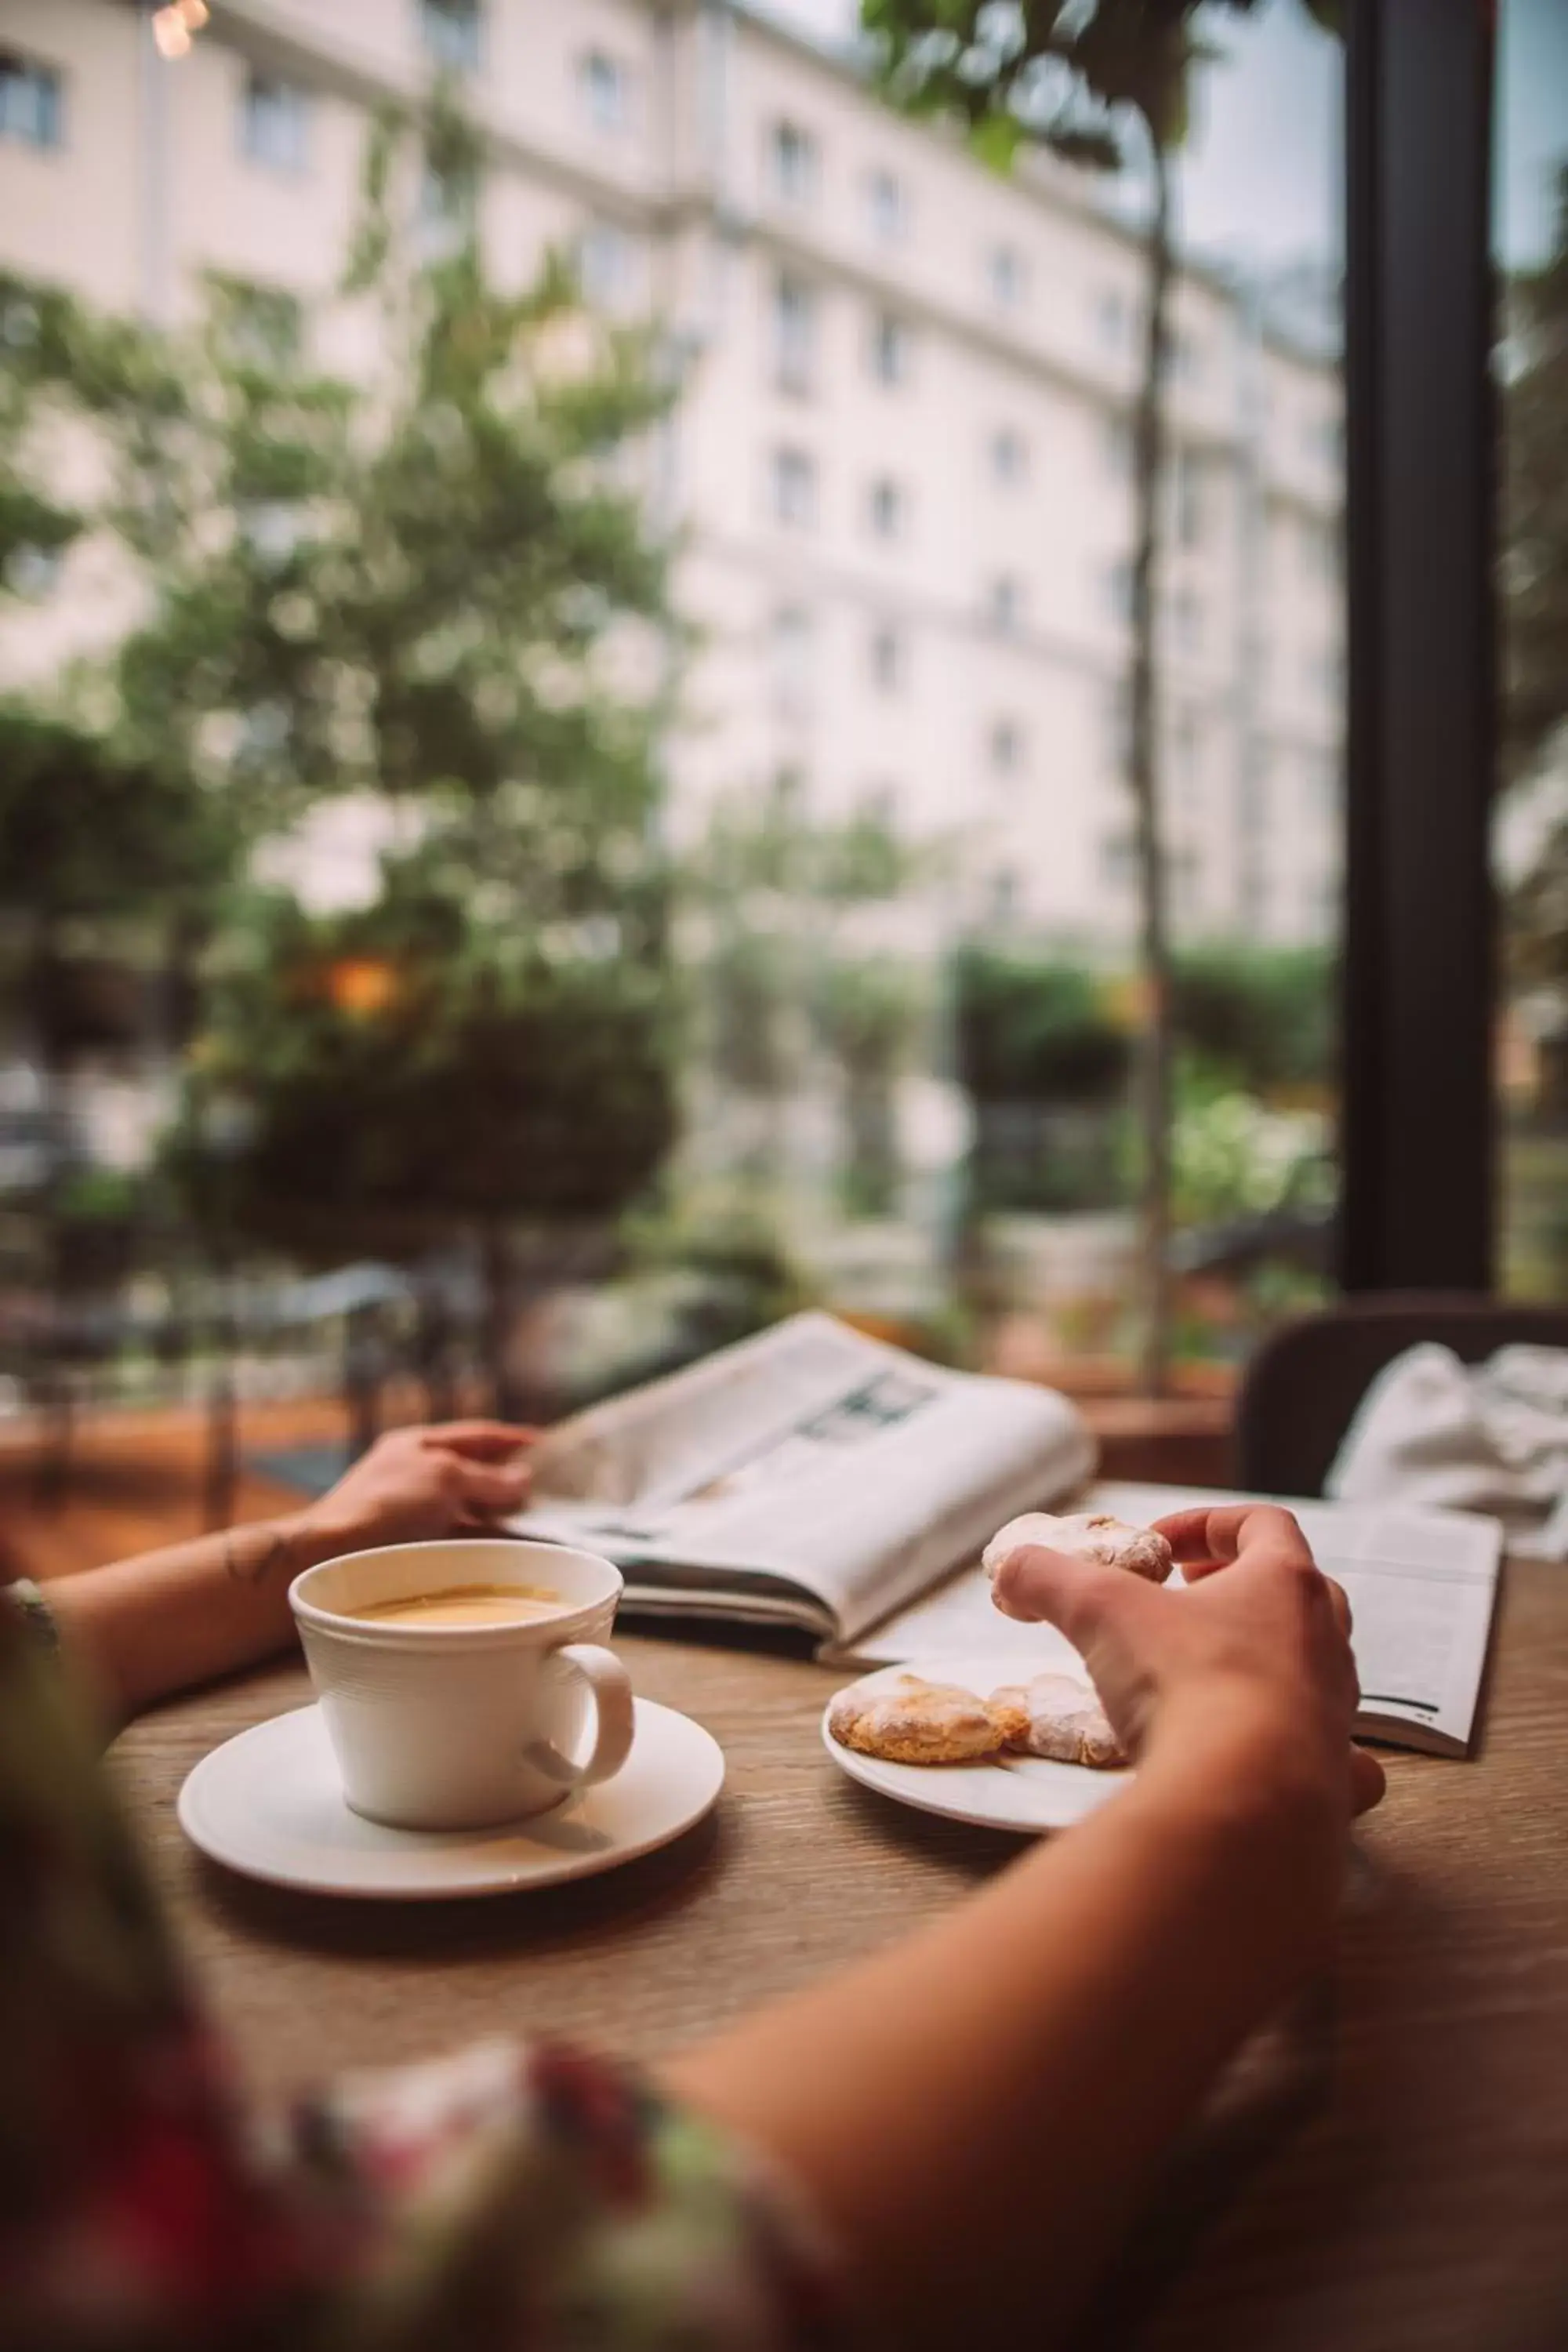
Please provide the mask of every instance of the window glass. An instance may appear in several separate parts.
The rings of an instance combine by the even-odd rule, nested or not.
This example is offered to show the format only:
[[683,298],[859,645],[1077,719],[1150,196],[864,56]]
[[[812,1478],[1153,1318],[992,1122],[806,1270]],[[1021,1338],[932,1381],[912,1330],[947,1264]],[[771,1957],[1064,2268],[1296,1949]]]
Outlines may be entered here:
[[[89,1304],[289,1286],[305,1268],[385,1260],[426,1281],[453,1331],[397,1323],[414,1370],[486,1408],[510,1263],[521,1406],[542,1418],[804,1298],[969,1360],[1103,1391],[1142,1377],[1222,1397],[1258,1331],[1323,1295],[1334,1178],[1332,1044],[1342,812],[1340,42],[1299,5],[1206,11],[1170,214],[1176,224],[1163,478],[1141,487],[1135,445],[1150,291],[1148,174],[1135,142],[1103,173],[1021,155],[1009,177],[734,7],[669,78],[619,0],[486,8],[470,0],[298,4],[289,44],[241,55],[215,20],[167,79],[182,110],[226,64],[233,185],[217,203],[200,141],[168,150],[166,294],[195,395],[177,435],[142,418],[79,543],[51,401],[26,407],[45,294],[0,296],[0,721],[135,708],[126,739],[174,747],[145,823],[127,826],[138,896],[100,862],[58,944],[120,966],[129,1029],[110,1050],[62,1024],[58,1060],[17,1075],[22,1040],[54,1035],[31,959],[0,956],[0,1284],[16,1218],[47,1223],[55,1265],[122,1256]],[[1503,250],[1513,769],[1499,826],[1510,920],[1503,1046],[1514,1260],[1534,1284],[1568,1247],[1568,950],[1554,963],[1553,640],[1531,634],[1552,571],[1554,144],[1536,140],[1531,238]],[[80,179],[5,221],[6,268],[95,303],[107,254],[129,253],[124,312],[153,316],[139,141],[74,150],[76,90],[17,34],[0,40],[0,171]],[[1165,1355],[1148,1375],[1143,1132],[1133,1080],[1159,1003],[1174,1007]],[[335,43],[383,16],[414,68],[379,208],[363,213],[374,93],[327,67]],[[41,1087],[62,1141],[30,1192],[10,1183],[9,1088]],[[1152,728],[1134,730],[1133,558],[1144,516],[1155,521]],[[440,84],[481,123],[486,250],[413,281],[463,246],[476,210],[467,141],[420,94]],[[120,1116],[105,1071],[140,1107],[111,1162],[82,1139]],[[72,890],[94,835],[44,810]],[[1132,772],[1150,743],[1156,863],[1145,866]],[[1521,84],[1537,116],[1568,79],[1539,48]],[[362,303],[336,295],[356,259],[375,281],[380,232],[390,259]],[[767,0],[807,33],[839,0]],[[189,1233],[192,1264],[151,1260],[142,1237]],[[64,784],[121,755],[118,733],[89,743]],[[182,955],[179,1019],[148,982]],[[1152,972],[1142,947],[1156,896],[1169,937]],[[196,333],[211,289],[225,280],[220,333]],[[554,108],[560,148],[523,134]],[[37,41],[70,10],[31,7]],[[240,290],[264,254],[278,285]]]
[[905,645],[901,632],[894,624],[885,623],[875,626],[870,640],[870,667],[872,678],[878,688],[885,693],[898,691],[905,680]]
[[242,92],[241,139],[243,152],[251,160],[280,172],[298,173],[306,166],[308,149],[309,96],[301,88],[274,77],[251,70],[247,75]]
[[890,169],[878,167],[868,173],[865,184],[868,217],[873,236],[881,244],[895,245],[902,241],[908,233],[908,198],[903,181]]
[[986,610],[990,625],[1000,635],[1011,636],[1020,633],[1024,624],[1026,599],[1024,584],[1016,575],[1005,573],[994,577],[988,584],[986,594]]
[[787,204],[805,205],[816,196],[819,163],[817,142],[811,132],[792,121],[783,120],[773,125],[770,141],[771,178],[773,194]]
[[1549,0],[1505,0],[1500,11],[1493,217],[1499,336],[1494,359],[1500,436],[1498,590],[1500,627],[1501,751],[1493,847],[1502,925],[1502,992],[1497,1040],[1500,1278],[1519,1297],[1568,1299],[1568,14]]
[[1004,485],[1020,484],[1026,477],[1028,468],[1028,449],[1023,436],[1012,427],[1004,427],[994,433],[988,445],[990,471],[997,483]]
[[783,447],[774,452],[772,463],[772,499],[774,520],[792,529],[808,529],[816,522],[816,467],[809,454],[794,447]]
[[1016,309],[1023,301],[1026,285],[1026,263],[1016,247],[1010,244],[998,244],[991,248],[986,260],[987,281],[991,297],[998,307],[1008,310]]
[[422,42],[429,57],[438,65],[468,71],[480,63],[482,18],[481,0],[419,0],[419,26]]
[[784,715],[799,716],[809,709],[814,697],[816,638],[811,613],[805,607],[792,605],[780,608],[772,618],[772,657],[776,699]]
[[616,133],[626,128],[629,112],[629,78],[622,63],[601,49],[587,51],[581,62],[579,71],[584,110],[591,123],[599,131]]
[[907,322],[892,312],[879,311],[873,318],[869,345],[870,372],[879,383],[890,387],[901,384],[909,379],[911,359],[911,336]]
[[62,137],[61,82],[59,73],[53,68],[7,50],[0,50],[0,136],[41,148],[58,147]]
[[817,303],[814,290],[794,273],[782,272],[774,281],[773,307],[773,361],[774,378],[780,388],[797,394],[811,391],[816,365]]
[[868,495],[868,517],[872,534],[880,541],[892,541],[901,539],[908,530],[909,500],[905,486],[892,477],[881,476],[873,480]]
[[583,230],[578,247],[579,278],[585,299],[597,308],[613,312],[626,308],[636,294],[636,254],[633,241],[626,232],[612,223],[595,222]]

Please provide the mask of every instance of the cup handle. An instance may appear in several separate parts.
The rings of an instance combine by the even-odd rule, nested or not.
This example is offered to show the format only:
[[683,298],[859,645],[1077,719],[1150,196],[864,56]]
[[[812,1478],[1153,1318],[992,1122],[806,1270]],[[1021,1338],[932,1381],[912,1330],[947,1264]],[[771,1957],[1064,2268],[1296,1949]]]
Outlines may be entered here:
[[531,1744],[528,1759],[546,1777],[565,1788],[590,1786],[613,1777],[624,1765],[632,1747],[635,1726],[632,1684],[625,1665],[610,1649],[594,1643],[568,1643],[552,1650],[551,1658],[578,1674],[588,1685],[594,1706],[595,1731],[586,1758],[570,1757],[544,1739]]

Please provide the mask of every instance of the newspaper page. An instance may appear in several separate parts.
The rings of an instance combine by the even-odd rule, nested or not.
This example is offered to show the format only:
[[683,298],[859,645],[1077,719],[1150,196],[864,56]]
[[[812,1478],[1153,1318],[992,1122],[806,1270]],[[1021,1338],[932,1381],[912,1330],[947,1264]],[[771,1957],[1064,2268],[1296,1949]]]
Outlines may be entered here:
[[[1502,1531],[1498,1521],[1456,1511],[1224,1495],[1205,1490],[1103,1482],[1090,1490],[1086,1502],[1140,1526],[1182,1507],[1245,1500],[1281,1500],[1295,1513],[1321,1566],[1344,1587],[1353,1615],[1352,1643],[1363,1695],[1358,1727],[1370,1736],[1437,1753],[1463,1756],[1472,1740],[1500,1572]],[[853,1662],[871,1664],[992,1653],[1042,1672],[1071,1659],[1064,1639],[1050,1627],[1020,1625],[994,1611],[984,1573],[968,1570],[852,1643]]]
[[949,1370],[815,1312],[799,1315],[661,1381],[594,1408],[552,1430],[535,1452],[531,1506],[512,1525],[517,1533],[582,1544],[614,1559],[627,1577],[627,1606],[666,1612],[796,1624],[846,1641],[972,1556],[1005,1517],[1068,1492],[1091,1472],[1094,1444],[1068,1401],[1031,1384]]

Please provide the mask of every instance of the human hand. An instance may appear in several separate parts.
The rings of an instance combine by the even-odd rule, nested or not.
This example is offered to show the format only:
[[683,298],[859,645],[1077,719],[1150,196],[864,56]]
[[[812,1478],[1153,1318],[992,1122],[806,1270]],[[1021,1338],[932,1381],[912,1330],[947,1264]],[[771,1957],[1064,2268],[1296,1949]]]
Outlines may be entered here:
[[529,1489],[530,1471],[514,1458],[534,1441],[532,1430],[478,1420],[397,1429],[381,1436],[326,1495],[300,1516],[296,1528],[313,1549],[348,1549],[484,1531],[499,1518],[521,1507]]
[[1359,1692],[1349,1641],[1351,1613],[1343,1591],[1318,1570],[1299,1525],[1289,1512],[1273,1506],[1227,1506],[1179,1512],[1156,1523],[1183,1569],[1188,1589],[1160,1588],[1137,1576],[1026,1544],[1010,1553],[996,1570],[993,1598],[1005,1615],[1055,1623],[1082,1654],[1108,1715],[1130,1754],[1151,1757],[1166,1745],[1232,1734],[1244,1739],[1259,1769],[1289,1778],[1294,1790],[1345,1820],[1379,1801],[1385,1780],[1376,1758],[1350,1745]]

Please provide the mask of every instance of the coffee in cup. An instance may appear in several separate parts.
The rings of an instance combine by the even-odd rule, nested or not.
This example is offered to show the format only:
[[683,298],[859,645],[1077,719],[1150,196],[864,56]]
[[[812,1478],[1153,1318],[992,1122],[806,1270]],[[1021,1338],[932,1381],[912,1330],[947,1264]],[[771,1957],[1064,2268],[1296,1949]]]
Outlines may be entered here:
[[542,1811],[577,1790],[609,1778],[625,1763],[635,1732],[632,1690],[624,1664],[605,1646],[623,1582],[614,1564],[583,1550],[502,1538],[457,1539],[363,1550],[319,1564],[293,1580],[289,1596],[351,1810],[396,1828],[439,1831],[494,1827]]
[[376,1601],[345,1612],[358,1621],[378,1623],[448,1627],[498,1626],[527,1622],[554,1613],[563,1606],[560,1593],[543,1588],[491,1584],[471,1584],[449,1587],[407,1598]]

